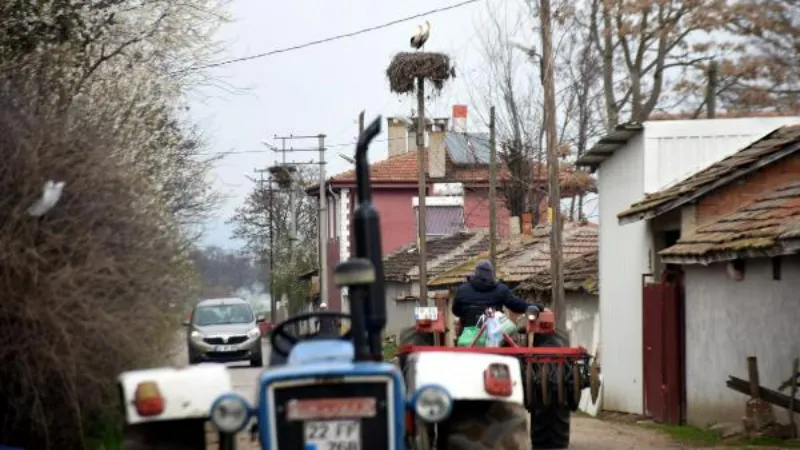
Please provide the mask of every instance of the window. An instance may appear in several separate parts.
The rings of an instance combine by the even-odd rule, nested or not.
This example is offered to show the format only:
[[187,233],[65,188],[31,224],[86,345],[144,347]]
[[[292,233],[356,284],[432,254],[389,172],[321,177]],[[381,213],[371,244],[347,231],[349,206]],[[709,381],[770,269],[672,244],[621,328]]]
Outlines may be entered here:
[[428,206],[426,209],[426,236],[440,236],[455,233],[464,229],[464,214],[462,206]]

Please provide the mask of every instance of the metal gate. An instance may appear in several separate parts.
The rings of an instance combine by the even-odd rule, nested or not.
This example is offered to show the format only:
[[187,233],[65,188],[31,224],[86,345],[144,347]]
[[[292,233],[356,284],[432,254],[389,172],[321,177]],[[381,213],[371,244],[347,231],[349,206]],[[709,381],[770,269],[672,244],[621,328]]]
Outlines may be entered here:
[[644,282],[643,287],[643,344],[644,410],[646,415],[659,422],[671,424],[683,424],[685,399],[684,386],[684,350],[683,289],[681,284],[668,282],[650,283]]

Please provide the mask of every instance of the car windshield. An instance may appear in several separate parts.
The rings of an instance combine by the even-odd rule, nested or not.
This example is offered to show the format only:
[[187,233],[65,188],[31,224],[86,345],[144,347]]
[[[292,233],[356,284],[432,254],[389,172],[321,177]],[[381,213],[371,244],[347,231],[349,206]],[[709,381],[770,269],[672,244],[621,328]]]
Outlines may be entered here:
[[234,304],[232,305],[224,305],[202,306],[197,308],[194,315],[194,323],[199,326],[219,325],[228,324],[241,324],[250,323],[254,321],[252,310],[248,305],[242,304]]

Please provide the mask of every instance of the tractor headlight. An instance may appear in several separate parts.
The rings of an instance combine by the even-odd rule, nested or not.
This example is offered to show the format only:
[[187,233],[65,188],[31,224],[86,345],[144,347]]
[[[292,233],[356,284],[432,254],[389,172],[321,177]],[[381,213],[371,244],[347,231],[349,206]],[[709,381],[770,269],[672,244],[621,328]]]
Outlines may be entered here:
[[246,400],[241,396],[237,394],[225,394],[216,399],[211,408],[210,415],[210,419],[213,425],[221,432],[233,434],[238,432],[245,428],[251,417],[251,410]]
[[247,332],[247,337],[251,339],[254,339],[260,336],[261,334],[261,332],[259,328],[257,327],[252,329]]
[[427,423],[438,423],[448,418],[452,410],[453,402],[451,396],[444,388],[439,386],[430,385],[424,386],[417,390],[412,400],[412,406],[417,416]]

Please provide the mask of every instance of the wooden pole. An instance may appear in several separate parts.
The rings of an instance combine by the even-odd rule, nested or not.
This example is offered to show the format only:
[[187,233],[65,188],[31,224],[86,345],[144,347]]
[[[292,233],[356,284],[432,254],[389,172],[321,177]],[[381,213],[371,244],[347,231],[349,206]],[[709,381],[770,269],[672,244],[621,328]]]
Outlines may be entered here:
[[552,305],[556,315],[556,328],[564,331],[566,322],[565,296],[563,282],[562,251],[562,223],[560,203],[559,162],[559,157],[557,149],[557,134],[553,49],[552,39],[551,8],[550,0],[540,0],[540,8],[542,43],[542,59],[546,129],[546,137],[549,177],[549,202],[552,213],[550,249],[551,257],[552,297]]
[[490,109],[490,121],[489,125],[490,131],[490,176],[489,197],[490,219],[490,256],[492,265],[495,271],[497,270],[497,230],[496,199],[497,169],[496,140],[495,127],[496,129],[495,108],[493,105]]
[[713,60],[709,62],[708,74],[707,99],[707,117],[712,120],[716,115],[716,94],[718,83],[718,66],[717,61]]
[[424,97],[424,77],[417,77],[417,106],[418,110],[416,138],[417,150],[418,176],[419,180],[418,187],[418,239],[419,261],[419,290],[420,306],[428,306],[427,291],[427,263],[426,240],[427,231],[426,222],[426,193],[427,189],[426,174],[425,142]]

